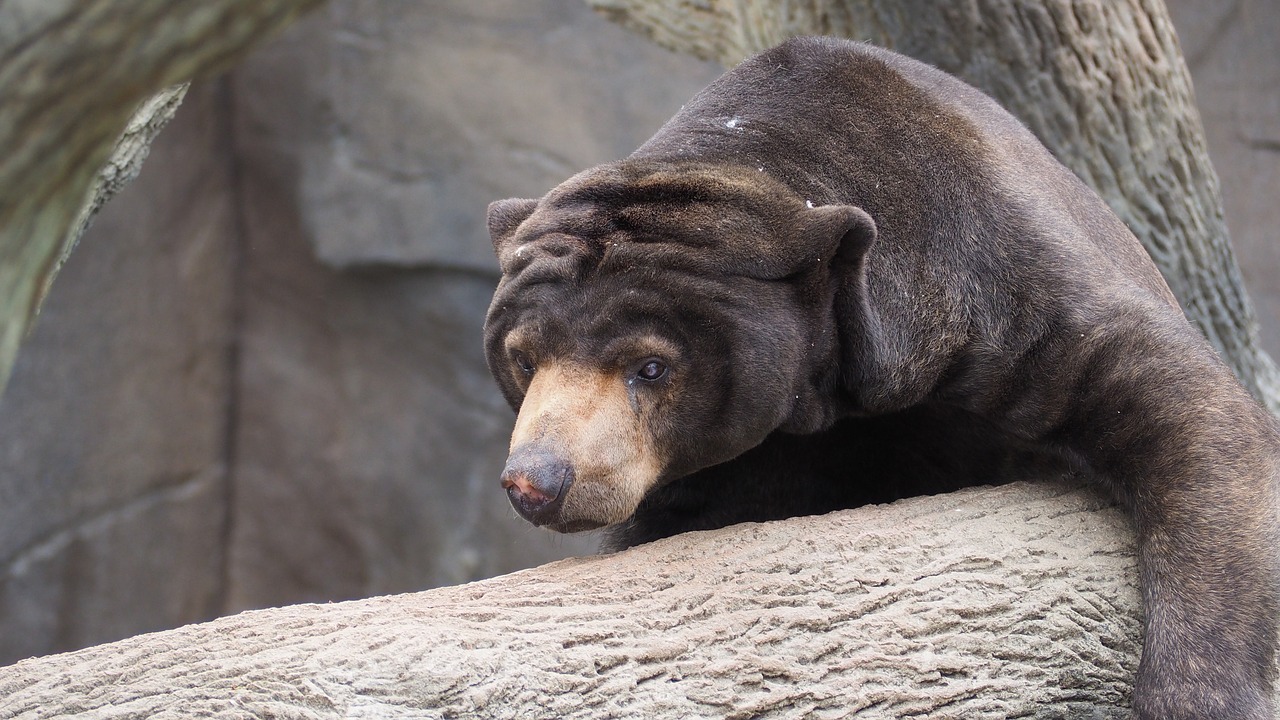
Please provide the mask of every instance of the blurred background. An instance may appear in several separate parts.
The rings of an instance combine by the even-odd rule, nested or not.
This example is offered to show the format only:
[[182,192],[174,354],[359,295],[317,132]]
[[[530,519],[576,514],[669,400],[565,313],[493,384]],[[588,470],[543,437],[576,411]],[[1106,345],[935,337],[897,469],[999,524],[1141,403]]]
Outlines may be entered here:
[[[497,482],[513,417],[490,380],[481,351],[481,325],[498,273],[484,226],[484,206],[494,198],[538,196],[581,168],[626,155],[722,68],[669,53],[593,14],[580,0],[442,0],[430,3],[333,0],[218,80],[195,86],[154,146],[140,177],[107,205],[60,274],[0,401],[0,664],[259,607],[347,599],[461,583],[594,550],[595,538],[554,536],[516,518]],[[1261,320],[1266,349],[1280,357],[1280,247],[1272,240],[1280,221],[1280,4],[1263,0],[1167,0],[1191,69],[1239,260]]]

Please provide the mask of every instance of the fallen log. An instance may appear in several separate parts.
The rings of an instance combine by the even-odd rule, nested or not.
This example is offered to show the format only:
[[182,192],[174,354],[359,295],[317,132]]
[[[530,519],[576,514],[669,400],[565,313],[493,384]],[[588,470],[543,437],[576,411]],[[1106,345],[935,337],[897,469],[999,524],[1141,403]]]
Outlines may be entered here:
[[34,718],[78,714],[98,718],[202,716],[328,718],[347,717],[636,718],[741,717],[1124,718],[1139,654],[1141,630],[1131,528],[1122,513],[1091,488],[1047,482],[977,489],[812,517],[684,535],[612,555],[572,559],[475,583],[417,593],[326,605],[303,605],[256,611],[0,668],[0,716]]

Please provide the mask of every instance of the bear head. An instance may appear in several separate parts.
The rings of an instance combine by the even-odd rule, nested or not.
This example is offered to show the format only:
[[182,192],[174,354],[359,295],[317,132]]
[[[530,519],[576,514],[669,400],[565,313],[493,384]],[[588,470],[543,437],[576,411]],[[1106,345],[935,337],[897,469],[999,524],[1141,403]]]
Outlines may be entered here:
[[875,237],[875,224],[863,210],[846,204],[817,206],[755,168],[631,160],[596,167],[570,179],[539,200],[503,200],[489,206],[488,225],[502,274],[485,323],[486,358],[491,371],[517,416],[502,482],[515,509],[530,522],[566,533],[625,522],[650,490],[695,471],[737,457],[775,431],[812,432],[832,424],[839,414],[838,332],[833,319],[837,291],[862,285],[862,263]]

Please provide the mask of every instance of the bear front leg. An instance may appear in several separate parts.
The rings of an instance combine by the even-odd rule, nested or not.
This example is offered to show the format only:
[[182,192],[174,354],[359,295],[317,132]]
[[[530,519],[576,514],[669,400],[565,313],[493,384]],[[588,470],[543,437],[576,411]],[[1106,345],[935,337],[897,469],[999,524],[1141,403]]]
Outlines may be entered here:
[[1138,561],[1145,611],[1145,640],[1133,697],[1133,716],[1139,720],[1269,720],[1274,717],[1272,698],[1280,600],[1280,571],[1277,567],[1277,471],[1280,467],[1280,439],[1274,418],[1256,404],[1198,337],[1184,342],[1137,331],[1119,336],[1091,357],[1072,392],[1074,412],[1060,432],[1114,488],[1132,511],[1138,534]]
[[1215,443],[1214,448],[1190,448],[1190,452],[1172,453],[1165,469],[1131,482],[1134,513],[1138,528],[1139,568],[1146,615],[1144,648],[1134,694],[1134,716],[1141,719],[1273,718],[1272,689],[1278,613],[1275,524],[1275,445],[1225,436],[1199,439],[1199,443]]
[[1149,479],[1137,488],[1134,512],[1138,527],[1139,570],[1146,616],[1143,652],[1134,691],[1134,717],[1143,720],[1273,719],[1272,690],[1277,610],[1273,504],[1261,482],[1187,476]]

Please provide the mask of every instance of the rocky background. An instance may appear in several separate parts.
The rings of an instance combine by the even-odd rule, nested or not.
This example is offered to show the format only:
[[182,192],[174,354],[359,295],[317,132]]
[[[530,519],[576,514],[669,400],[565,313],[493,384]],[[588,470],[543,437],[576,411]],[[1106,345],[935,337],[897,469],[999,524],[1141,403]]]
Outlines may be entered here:
[[[512,418],[483,367],[479,329],[497,274],[483,226],[484,204],[498,197],[539,195],[579,168],[625,155],[720,69],[665,52],[595,16],[578,0],[503,0],[394,3],[383,0],[334,0],[218,82],[195,88],[155,146],[141,176],[104,210],[59,277],[0,403],[0,664],[255,607],[369,596],[465,582],[593,549],[592,539],[550,536],[515,519],[496,483]],[[1270,240],[1280,217],[1280,65],[1273,44],[1280,31],[1280,5],[1264,0],[1218,4],[1169,0],[1197,90],[1238,253],[1272,353],[1280,355],[1280,251]]]

